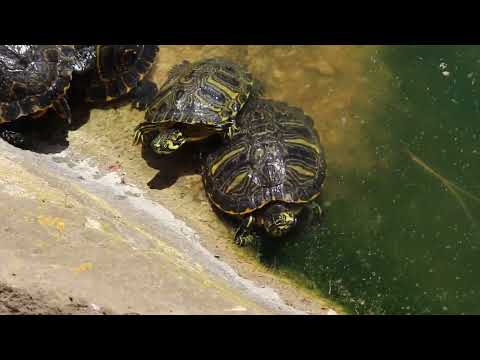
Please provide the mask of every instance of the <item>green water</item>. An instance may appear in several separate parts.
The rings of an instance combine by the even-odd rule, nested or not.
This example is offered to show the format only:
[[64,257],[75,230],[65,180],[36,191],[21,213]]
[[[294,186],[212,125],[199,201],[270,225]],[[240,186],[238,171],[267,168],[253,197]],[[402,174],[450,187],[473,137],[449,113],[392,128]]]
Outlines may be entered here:
[[[480,88],[480,46],[385,46],[378,49],[365,69],[365,76],[369,82],[371,102],[379,102],[374,111],[366,112],[364,102],[352,101],[350,121],[361,121],[363,132],[351,133],[351,143],[355,144],[348,155],[353,164],[358,160],[359,166],[330,166],[326,187],[321,201],[326,213],[323,223],[293,236],[273,259],[279,269],[302,277],[308,285],[344,305],[353,313],[398,314],[480,314],[480,202],[462,193],[462,189],[480,198],[480,122],[479,114]],[[331,153],[326,156],[335,165],[341,154]],[[367,166],[363,165],[365,148],[372,154]]]

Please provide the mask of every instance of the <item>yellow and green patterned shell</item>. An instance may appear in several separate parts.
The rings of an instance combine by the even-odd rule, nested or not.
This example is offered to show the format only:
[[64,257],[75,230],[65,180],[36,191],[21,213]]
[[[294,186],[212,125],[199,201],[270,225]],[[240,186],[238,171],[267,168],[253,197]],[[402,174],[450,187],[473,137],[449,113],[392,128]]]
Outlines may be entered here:
[[237,124],[240,130],[234,137],[206,157],[202,175],[205,189],[211,202],[224,212],[236,215],[248,214],[276,201],[287,203],[308,203],[319,195],[325,179],[327,167],[323,148],[318,135],[314,128],[312,119],[304,114],[302,110],[283,103],[265,99],[255,99],[247,104],[237,120]]
[[146,124],[142,127],[143,132],[154,131],[162,127],[168,127],[178,123],[189,125],[210,127],[216,131],[227,130],[233,123],[234,119],[251,96],[262,94],[262,87],[258,81],[254,79],[245,67],[223,58],[211,58],[192,63],[186,61],[173,67],[169,72],[169,76],[156,98],[148,108],[145,116]]

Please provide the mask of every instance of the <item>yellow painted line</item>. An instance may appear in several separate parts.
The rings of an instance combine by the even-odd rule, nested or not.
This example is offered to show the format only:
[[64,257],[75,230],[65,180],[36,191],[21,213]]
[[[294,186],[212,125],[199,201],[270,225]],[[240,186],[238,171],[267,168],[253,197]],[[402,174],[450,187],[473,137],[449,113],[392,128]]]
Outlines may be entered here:
[[80,273],[92,270],[93,268],[93,264],[89,262],[85,263],[83,263],[78,266],[79,267],[72,268],[72,272],[73,271],[77,273]]
[[56,217],[52,217],[43,215],[39,215],[37,218],[37,222],[41,225],[53,227],[55,227],[59,232],[63,232],[65,229],[65,223],[63,219]]

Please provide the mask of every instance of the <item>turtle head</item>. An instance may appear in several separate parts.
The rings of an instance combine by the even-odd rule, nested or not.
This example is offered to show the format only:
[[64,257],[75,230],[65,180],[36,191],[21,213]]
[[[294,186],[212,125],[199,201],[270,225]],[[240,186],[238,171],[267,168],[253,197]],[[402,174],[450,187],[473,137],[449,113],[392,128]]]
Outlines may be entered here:
[[264,227],[267,233],[271,236],[276,237],[280,237],[284,235],[292,229],[296,225],[297,221],[297,215],[295,211],[286,204],[274,204],[267,207],[261,214],[263,222]]
[[151,147],[155,153],[160,155],[164,155],[172,153],[179,149],[182,145],[186,143],[187,139],[183,136],[182,132],[177,129],[170,129],[165,132],[158,135],[151,141]]

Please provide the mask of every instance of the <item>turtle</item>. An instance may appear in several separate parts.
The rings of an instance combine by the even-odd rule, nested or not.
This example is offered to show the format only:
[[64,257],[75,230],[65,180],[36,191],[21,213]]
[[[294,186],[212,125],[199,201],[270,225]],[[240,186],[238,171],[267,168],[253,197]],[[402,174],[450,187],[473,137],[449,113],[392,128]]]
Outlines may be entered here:
[[235,244],[242,246],[258,239],[258,230],[272,239],[280,239],[294,228],[301,212],[306,208],[310,210],[308,216],[311,220],[313,214],[322,215],[321,207],[314,201],[320,195],[326,176],[327,167],[324,150],[314,126],[312,118],[306,115],[302,109],[291,106],[286,103],[267,99],[257,98],[247,104],[237,119],[239,130],[232,138],[225,141],[220,146],[203,157],[202,176],[205,191],[211,203],[222,212],[239,220],[239,224],[235,232]]
[[159,45],[76,45],[76,62],[74,68],[74,77],[84,79],[80,82],[84,88],[86,101],[92,103],[107,103],[130,93],[134,100],[133,105],[140,110],[145,110],[147,106],[153,99],[158,91],[155,83],[145,78],[153,65],[159,50]]
[[17,146],[22,146],[25,142],[25,138],[17,131],[12,129],[11,124],[16,119],[29,115],[39,117],[45,113],[48,109],[53,108],[59,116],[70,123],[71,117],[71,111],[65,96],[70,86],[75,58],[75,50],[73,45],[0,45],[0,125],[0,137]]
[[172,67],[168,73],[167,79],[160,89],[156,97],[147,109],[144,122],[138,125],[135,130],[134,144],[145,143],[146,139],[145,135],[153,132],[156,136],[151,140],[150,145],[154,152],[159,155],[165,155],[173,153],[186,143],[205,139],[214,134],[223,134],[231,137],[236,130],[235,117],[247,102],[251,98],[260,96],[263,92],[263,85],[250,74],[246,66],[238,64],[227,58],[217,57],[205,59],[192,63],[186,60]]

